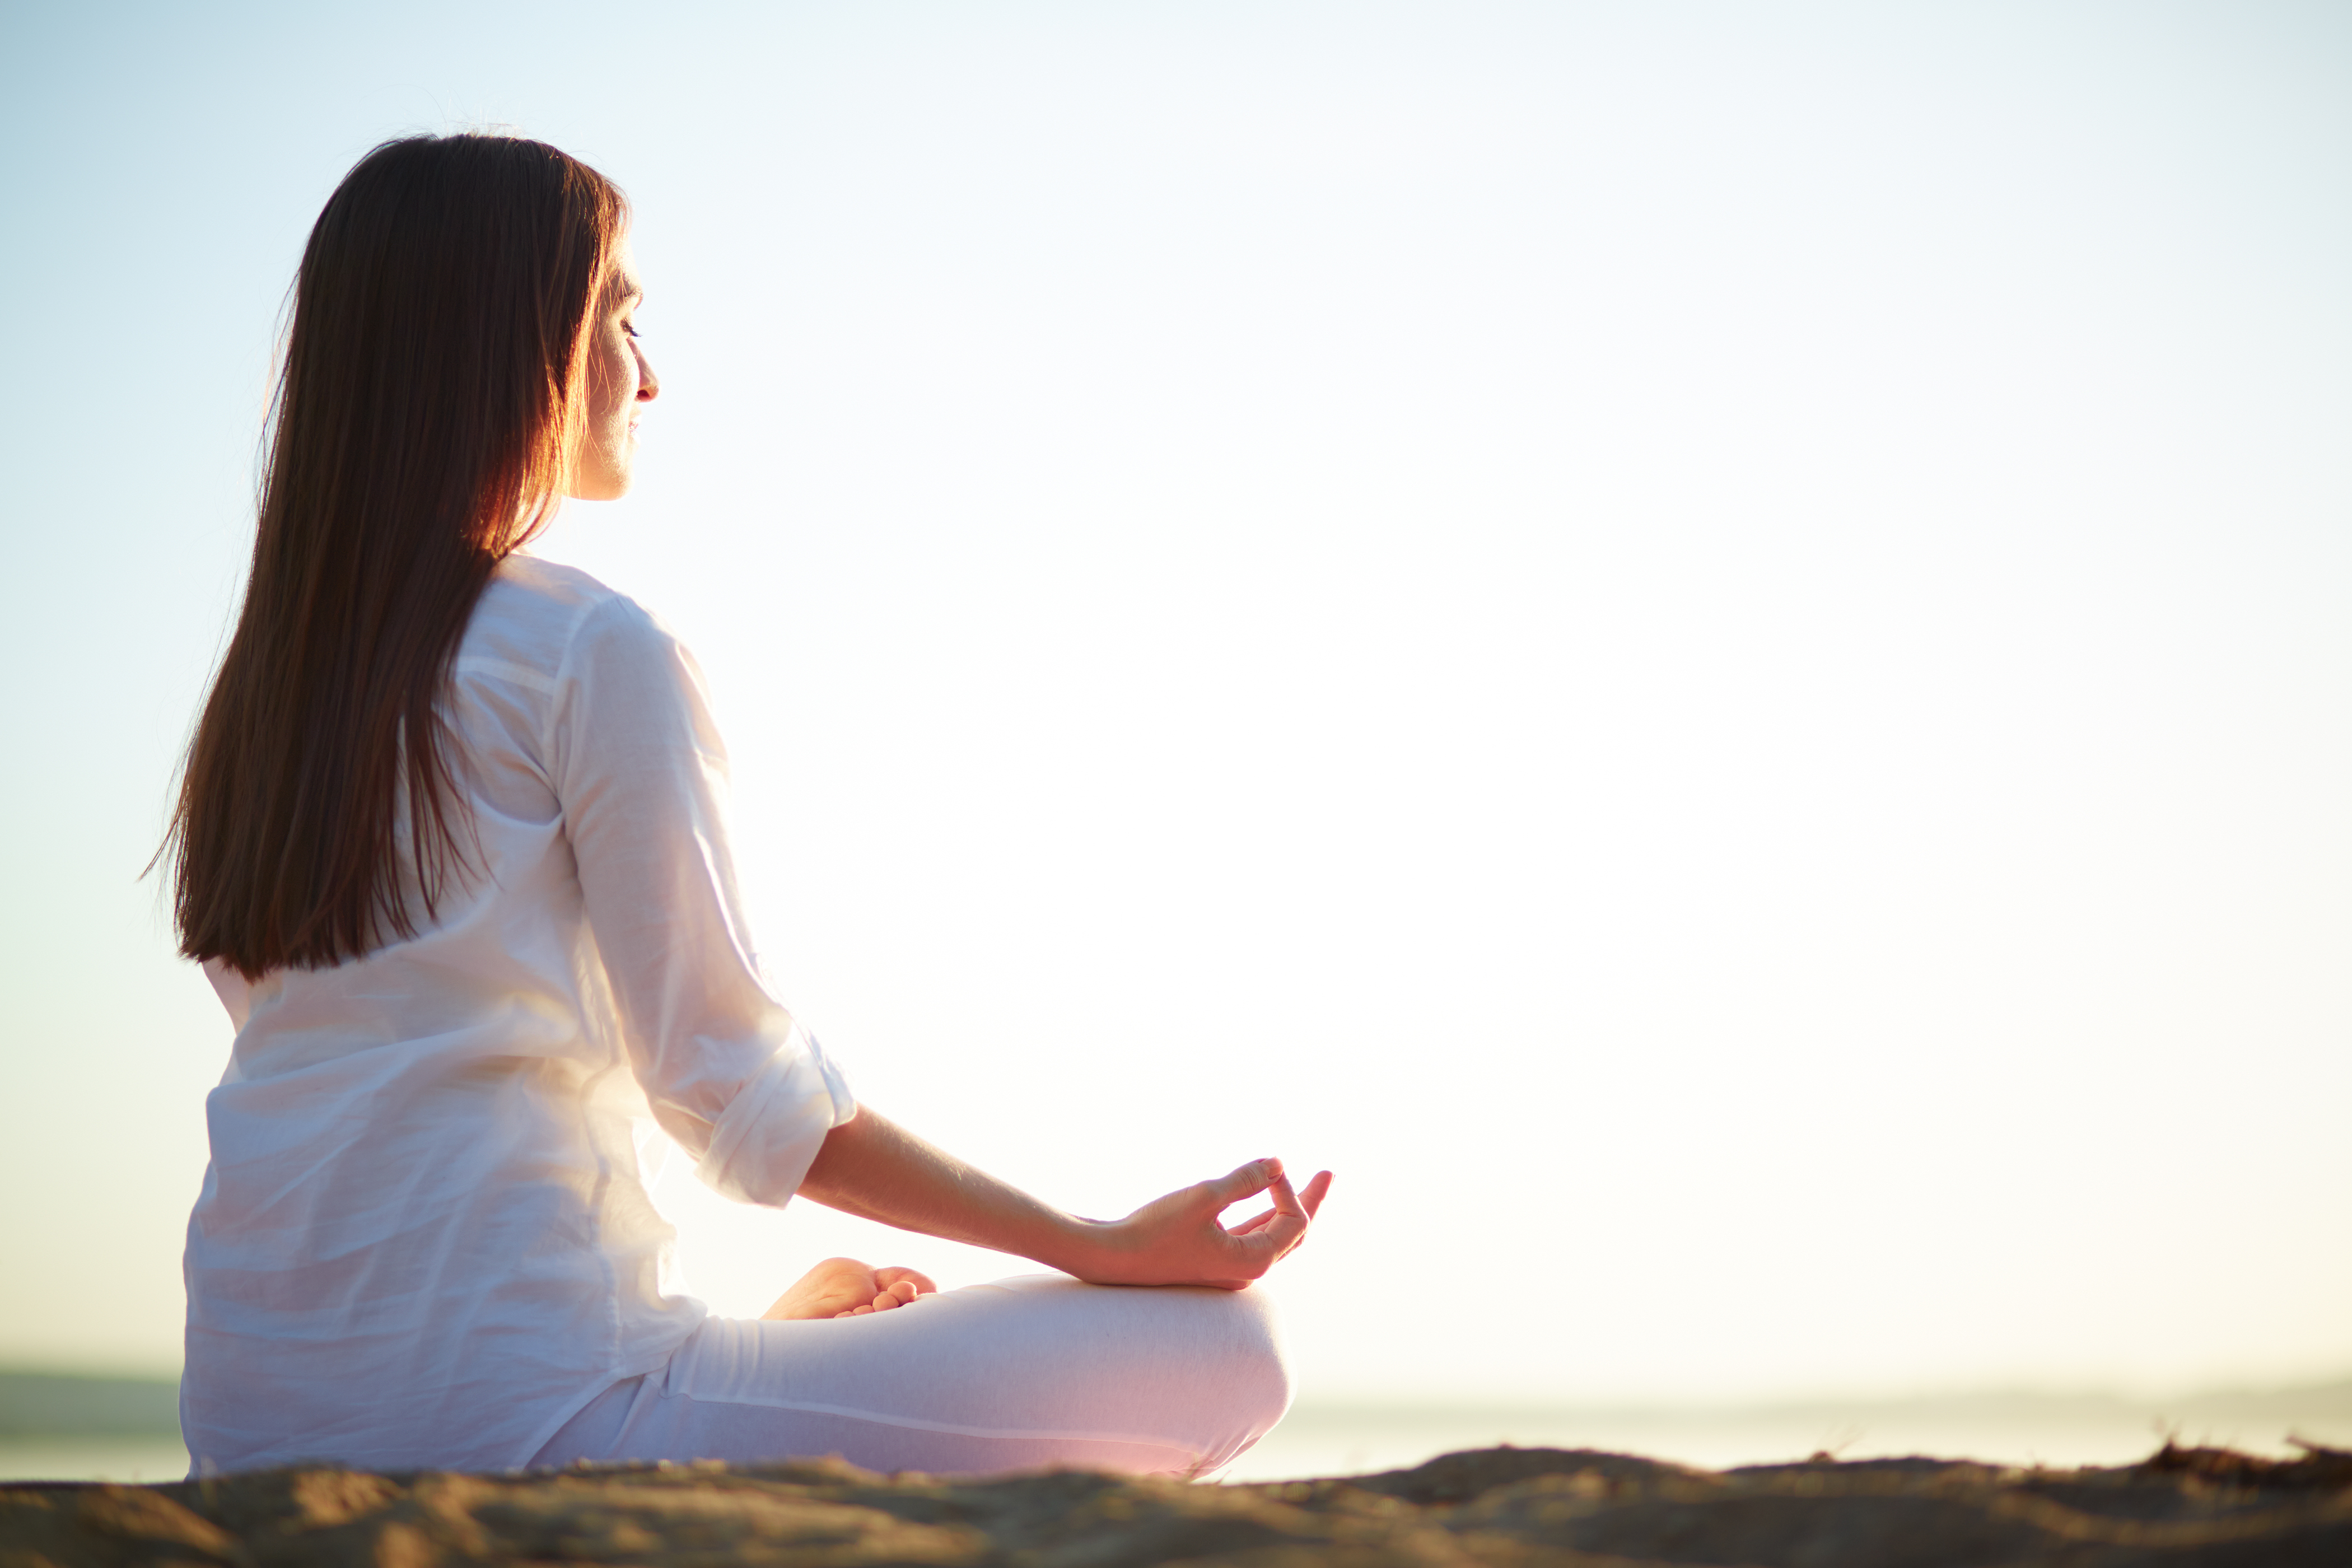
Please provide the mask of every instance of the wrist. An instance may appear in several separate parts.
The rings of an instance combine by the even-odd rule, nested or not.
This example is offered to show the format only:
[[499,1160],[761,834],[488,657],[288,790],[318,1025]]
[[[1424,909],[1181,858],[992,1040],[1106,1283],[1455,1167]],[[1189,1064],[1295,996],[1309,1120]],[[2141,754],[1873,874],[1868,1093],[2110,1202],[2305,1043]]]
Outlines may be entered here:
[[1109,1265],[1118,1253],[1115,1238],[1116,1222],[1098,1221],[1065,1214],[1057,1215],[1053,1242],[1055,1256],[1038,1259],[1078,1279],[1097,1283],[1108,1282],[1103,1276],[1114,1271]]

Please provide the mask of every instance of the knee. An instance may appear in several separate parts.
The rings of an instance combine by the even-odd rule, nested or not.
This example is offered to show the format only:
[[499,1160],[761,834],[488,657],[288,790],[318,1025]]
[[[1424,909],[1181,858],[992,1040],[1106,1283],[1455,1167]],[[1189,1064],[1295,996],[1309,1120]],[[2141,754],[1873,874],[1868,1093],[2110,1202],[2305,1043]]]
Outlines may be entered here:
[[1278,1316],[1270,1294],[1262,1288],[1255,1287],[1240,1291],[1223,1293],[1217,1384],[1234,1404],[1233,1414],[1247,1422],[1256,1433],[1270,1429],[1287,1412],[1293,1394],[1292,1376],[1279,1330]]

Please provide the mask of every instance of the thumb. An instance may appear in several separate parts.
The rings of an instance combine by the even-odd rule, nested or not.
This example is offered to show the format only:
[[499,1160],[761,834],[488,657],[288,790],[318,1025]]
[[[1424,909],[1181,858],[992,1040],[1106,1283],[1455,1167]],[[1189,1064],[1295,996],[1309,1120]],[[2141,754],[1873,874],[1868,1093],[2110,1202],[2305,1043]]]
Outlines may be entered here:
[[1244,1164],[1224,1176],[1201,1184],[1219,1209],[1265,1190],[1282,1176],[1283,1167],[1279,1159],[1267,1158]]

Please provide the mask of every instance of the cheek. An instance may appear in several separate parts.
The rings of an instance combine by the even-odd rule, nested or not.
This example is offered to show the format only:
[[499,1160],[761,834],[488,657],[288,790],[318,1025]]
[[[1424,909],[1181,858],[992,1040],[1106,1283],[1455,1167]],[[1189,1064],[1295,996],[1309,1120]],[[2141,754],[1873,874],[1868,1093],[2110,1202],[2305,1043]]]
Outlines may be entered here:
[[589,418],[593,426],[608,426],[623,416],[634,395],[634,365],[627,357],[600,352],[593,361],[591,378]]

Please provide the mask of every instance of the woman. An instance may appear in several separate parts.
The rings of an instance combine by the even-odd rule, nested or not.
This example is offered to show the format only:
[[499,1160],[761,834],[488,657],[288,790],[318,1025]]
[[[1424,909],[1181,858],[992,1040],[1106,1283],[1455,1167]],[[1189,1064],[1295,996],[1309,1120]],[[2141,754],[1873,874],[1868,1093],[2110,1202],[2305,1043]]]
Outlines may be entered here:
[[[206,1103],[213,1158],[189,1227],[184,1430],[199,1471],[323,1458],[381,1469],[837,1453],[874,1468],[975,1472],[1055,1462],[1192,1475],[1226,1462],[1280,1418],[1288,1384],[1255,1279],[1301,1240],[1329,1178],[1294,1193],[1277,1161],[1260,1161],[1108,1223],[1076,1219],[962,1164],[854,1101],[838,1069],[765,989],[738,901],[723,812],[724,757],[692,658],[654,618],[587,576],[520,552],[566,497],[609,500],[628,489],[638,416],[659,388],[637,340],[625,201],[609,181],[547,145],[467,134],[390,142],[362,159],[326,204],[300,262],[247,600],[191,747],[171,839],[183,951],[205,963],[238,1029],[229,1069]],[[1064,1271],[942,1294],[915,1272],[835,1258],[809,1272],[758,1321],[725,1321],[661,1286],[670,1233],[646,1198],[632,1138],[648,1115],[731,1197],[781,1206],[795,1194],[898,1226],[1023,1255]],[[1272,1206],[1230,1231],[1218,1211],[1261,1191]]]

